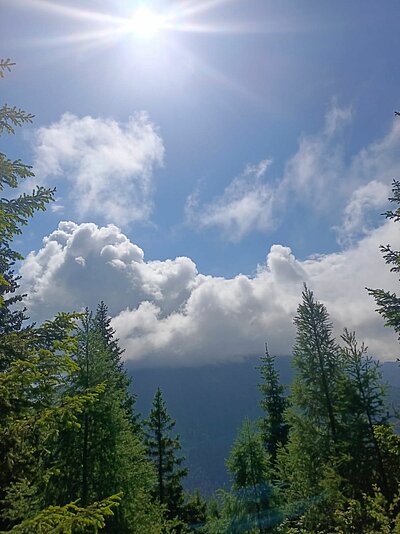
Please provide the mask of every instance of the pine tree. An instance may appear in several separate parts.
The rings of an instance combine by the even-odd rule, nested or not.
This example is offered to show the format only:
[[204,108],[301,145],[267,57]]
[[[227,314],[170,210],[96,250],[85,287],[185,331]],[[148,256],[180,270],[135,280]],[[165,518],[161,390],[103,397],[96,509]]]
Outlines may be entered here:
[[296,370],[296,376],[292,385],[290,401],[291,406],[287,411],[287,421],[290,426],[289,438],[287,447],[278,453],[278,468],[282,491],[281,498],[286,504],[286,513],[290,516],[298,517],[306,513],[305,523],[307,527],[316,532],[325,525],[334,509],[333,503],[340,491],[340,475],[337,468],[341,461],[340,440],[340,390],[339,386],[342,375],[339,347],[332,336],[332,326],[325,306],[315,300],[312,292],[305,287],[302,296],[302,302],[299,306],[294,322],[297,328],[293,363]]
[[176,423],[168,413],[167,408],[160,389],[158,388],[155,395],[149,417],[145,424],[145,441],[149,457],[153,462],[156,469],[157,477],[157,481],[155,486],[154,495],[162,505],[165,505],[167,509],[167,515],[170,519],[182,517],[184,498],[182,480],[187,474],[188,470],[182,466],[184,459],[180,454],[181,447],[180,443],[179,436],[170,436]]
[[111,318],[109,314],[107,305],[102,300],[97,307],[93,320],[94,327],[98,330],[109,355],[111,365],[117,381],[116,387],[120,388],[122,395],[124,408],[129,415],[136,432],[141,430],[140,426],[139,415],[135,410],[136,396],[130,392],[132,385],[132,379],[128,376],[123,364],[122,357],[124,350],[119,345],[119,340],[115,336],[115,331],[111,325]]
[[[21,233],[21,228],[36,211],[45,209],[47,203],[54,199],[54,190],[38,187],[30,194],[22,194],[13,199],[9,190],[0,201],[0,472],[0,530],[12,528],[12,532],[96,532],[105,525],[105,518],[111,516],[121,497],[112,491],[96,502],[90,500],[89,485],[93,471],[86,469],[87,489],[76,493],[89,505],[83,506],[71,501],[72,496],[63,482],[70,480],[80,464],[80,452],[67,447],[78,442],[84,417],[95,410],[94,405],[104,399],[107,382],[87,381],[74,388],[82,371],[71,356],[77,353],[77,340],[72,334],[76,327],[75,315],[61,314],[39,327],[21,328],[24,310],[12,310],[11,305],[20,303],[20,297],[15,294],[19,279],[13,274],[13,264],[22,257],[11,248],[12,239]],[[120,434],[112,452],[119,461],[117,486],[124,489],[124,527],[116,532],[161,532],[164,522],[159,509],[151,503],[148,488],[152,483],[153,477],[151,466],[145,459],[144,449],[139,440],[131,437],[131,423],[120,413],[112,422],[122,422],[130,430]],[[21,180],[33,176],[31,168],[18,160],[12,161],[0,152],[0,191],[17,188]],[[14,133],[15,128],[33,120],[33,116],[15,107],[4,105],[0,110],[0,133]],[[10,60],[0,60],[0,78],[14,65]],[[100,483],[102,466],[97,464],[95,474]],[[82,476],[76,485],[80,491],[84,485]],[[111,411],[112,394],[107,408]],[[89,460],[92,451],[87,450]],[[115,433],[113,428],[107,436]]]
[[[15,275],[14,268],[15,262],[22,259],[21,255],[11,247],[14,237],[21,234],[21,227],[25,225],[36,211],[44,211],[48,203],[54,199],[54,190],[38,186],[31,194],[23,193],[12,199],[12,192],[26,179],[34,176],[31,166],[23,163],[20,159],[14,160],[9,159],[5,154],[0,152],[0,191],[4,192],[5,198],[0,198],[0,305],[0,366],[0,371],[5,370],[10,363],[16,356],[11,345],[3,342],[4,334],[19,331],[25,318],[25,310],[21,304],[24,296],[17,293],[19,286],[19,277]],[[14,134],[16,128],[32,122],[34,116],[18,108],[4,104],[0,109],[0,136],[4,134]],[[10,59],[0,60],[0,79],[15,65]]]
[[347,460],[342,468],[342,473],[350,483],[352,496],[359,496],[363,493],[371,492],[374,484],[378,484],[383,492],[388,496],[388,478],[384,464],[382,452],[375,434],[375,428],[379,425],[386,425],[388,421],[385,404],[385,389],[382,382],[382,376],[379,369],[379,363],[370,357],[364,344],[358,345],[354,332],[349,332],[346,328],[342,337],[344,344],[341,350],[343,366],[343,377],[341,397],[342,425],[345,430],[342,434],[342,447],[346,452]]
[[59,453],[64,462],[55,493],[59,492],[58,499],[62,502],[68,494],[74,500],[78,498],[83,505],[103,499],[109,495],[123,492],[122,502],[114,517],[108,525],[108,531],[120,534],[152,531],[157,532],[162,522],[161,508],[151,502],[151,488],[154,482],[154,473],[151,463],[147,461],[144,447],[132,424],[130,414],[126,408],[127,388],[122,387],[123,381],[120,376],[123,371],[116,363],[115,354],[110,346],[104,342],[104,336],[90,311],[86,310],[77,334],[78,348],[75,354],[75,360],[79,367],[72,385],[72,391],[83,391],[100,385],[105,389],[97,403],[87,407],[80,418],[80,432],[64,432],[60,444]]
[[60,432],[66,428],[76,431],[80,415],[88,405],[96,402],[102,390],[101,386],[72,395],[66,393],[66,385],[77,368],[70,356],[75,348],[75,341],[71,334],[75,326],[74,318],[69,315],[61,314],[52,321],[46,322],[39,328],[29,330],[22,335],[15,333],[9,335],[8,343],[12,343],[15,351],[19,353],[19,358],[11,363],[6,371],[0,372],[0,434],[1,452],[0,485],[1,491],[0,514],[0,528],[9,528],[15,524],[39,513],[46,505],[51,492],[50,488],[57,478],[60,464],[54,454]]
[[271,483],[271,469],[269,456],[265,449],[262,436],[251,421],[245,420],[232,447],[229,458],[226,462],[232,482],[231,491],[219,490],[218,497],[221,504],[218,513],[208,519],[206,532],[222,534],[257,533],[261,534],[273,531],[274,527],[280,522],[280,513],[275,507],[274,489]]
[[265,414],[260,423],[260,428],[262,433],[263,441],[270,458],[272,467],[275,466],[278,448],[286,444],[288,433],[288,425],[284,417],[286,409],[288,405],[284,386],[280,383],[279,374],[275,368],[275,358],[269,355],[267,344],[265,346],[265,356],[261,356],[261,364],[259,368],[262,380],[258,387],[262,395],[260,405]]
[[[400,338],[400,298],[394,293],[389,292],[382,289],[373,289],[367,288],[369,294],[373,296],[378,307],[377,310],[384,318],[387,326],[392,327]],[[392,195],[388,200],[398,207],[393,210],[389,210],[385,213],[385,217],[396,222],[400,222],[400,181],[394,180],[392,186]],[[390,244],[380,247],[381,251],[386,262],[390,267],[390,272],[400,273],[400,251],[393,250]]]

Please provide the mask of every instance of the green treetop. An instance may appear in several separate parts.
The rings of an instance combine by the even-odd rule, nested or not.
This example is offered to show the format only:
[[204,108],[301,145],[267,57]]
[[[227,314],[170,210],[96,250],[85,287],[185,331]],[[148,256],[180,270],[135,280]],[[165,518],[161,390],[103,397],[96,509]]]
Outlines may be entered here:
[[260,423],[260,427],[265,447],[270,456],[272,465],[275,465],[278,448],[287,442],[288,430],[288,425],[285,419],[285,411],[288,405],[284,386],[280,383],[279,374],[275,368],[275,358],[269,354],[267,344],[265,346],[265,355],[261,357],[261,364],[259,368],[262,380],[258,387],[262,395],[260,405],[265,414]]
[[158,388],[155,395],[149,417],[145,422],[145,441],[149,458],[153,461],[157,475],[157,481],[155,487],[154,494],[161,504],[166,505],[169,518],[181,517],[184,504],[184,495],[182,483],[182,479],[187,475],[187,469],[182,466],[184,459],[180,454],[181,446],[179,436],[171,436],[175,422],[168,413],[167,408],[160,389]]

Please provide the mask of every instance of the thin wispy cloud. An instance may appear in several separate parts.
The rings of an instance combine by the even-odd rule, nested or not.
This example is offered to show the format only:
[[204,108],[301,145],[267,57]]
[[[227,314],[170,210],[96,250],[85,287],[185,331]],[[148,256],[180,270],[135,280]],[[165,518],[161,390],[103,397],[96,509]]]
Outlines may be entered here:
[[376,216],[377,211],[386,204],[390,191],[389,185],[376,180],[372,180],[366,184],[359,187],[353,192],[344,210],[341,225],[336,227],[338,243],[343,246],[347,246],[353,243],[355,239],[361,235],[366,234],[374,227],[369,220],[370,215]]
[[267,183],[265,176],[272,160],[262,160],[258,165],[247,166],[243,174],[236,178],[227,186],[222,195],[204,206],[199,206],[199,194],[197,190],[188,197],[186,204],[186,215],[188,222],[201,228],[216,226],[221,229],[225,238],[231,241],[238,241],[250,232],[254,230],[266,231],[273,226],[272,209],[274,198],[273,188]]
[[269,179],[268,172],[273,160],[267,159],[254,166],[247,166],[242,175],[231,180],[221,195],[202,203],[200,190],[196,190],[188,197],[186,205],[186,220],[199,229],[215,227],[220,230],[222,238],[237,242],[255,231],[269,233],[277,229],[284,218],[299,205],[313,213],[317,217],[322,215],[329,220],[336,220],[331,227],[336,231],[338,244],[348,246],[355,238],[363,235],[374,227],[369,221],[369,213],[379,210],[386,204],[392,178],[400,175],[400,121],[394,121],[389,132],[380,139],[371,143],[354,154],[347,154],[345,129],[350,126],[354,115],[351,108],[341,108],[335,104],[327,111],[321,131],[315,134],[300,136],[297,151],[284,163],[282,175]]

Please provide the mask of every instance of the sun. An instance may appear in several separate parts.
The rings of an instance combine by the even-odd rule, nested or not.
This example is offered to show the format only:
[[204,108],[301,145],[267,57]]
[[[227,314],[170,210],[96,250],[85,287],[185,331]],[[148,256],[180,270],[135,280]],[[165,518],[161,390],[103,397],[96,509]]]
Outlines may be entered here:
[[161,16],[154,12],[144,7],[140,8],[134,13],[129,22],[129,31],[135,35],[142,38],[148,39],[154,37],[159,31],[163,25],[163,20]]

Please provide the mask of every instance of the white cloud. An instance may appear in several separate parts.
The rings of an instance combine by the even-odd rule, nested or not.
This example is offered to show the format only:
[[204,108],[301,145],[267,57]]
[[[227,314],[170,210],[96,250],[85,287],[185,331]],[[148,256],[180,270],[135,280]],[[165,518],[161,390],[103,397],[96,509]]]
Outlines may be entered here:
[[239,275],[231,279],[200,275],[192,261],[184,257],[163,261],[145,261],[143,250],[132,242],[115,226],[99,227],[92,223],[80,224],[61,222],[58,229],[44,239],[43,249],[29,254],[21,269],[23,288],[29,295],[28,306],[33,319],[45,319],[60,310],[78,309],[87,305],[92,308],[102,299],[108,304],[118,336],[126,350],[126,358],[134,360],[140,365],[192,365],[238,359],[249,354],[261,354],[265,340],[275,354],[290,354],[295,334],[292,321],[300,299],[303,281],[313,290],[317,298],[326,304],[338,335],[344,326],[357,331],[359,338],[369,345],[372,353],[384,359],[394,359],[398,354],[398,344],[392,331],[383,327],[383,320],[374,310],[374,300],[366,293],[365,286],[386,288],[395,291],[398,283],[394,274],[390,273],[379,252],[379,244],[388,242],[400,249],[400,239],[397,224],[389,222],[370,232],[355,245],[345,251],[299,261],[288,247],[273,244],[263,265],[254,277]]
[[338,242],[342,245],[348,245],[352,243],[355,238],[370,231],[371,227],[368,221],[368,214],[372,211],[376,214],[377,210],[387,204],[387,200],[390,190],[389,185],[376,180],[372,180],[365,185],[360,186],[352,194],[349,201],[344,210],[342,224],[336,228],[338,236]]
[[187,203],[189,222],[201,228],[214,226],[221,229],[225,238],[238,241],[252,231],[269,231],[276,228],[281,220],[300,204],[318,217],[324,216],[337,231],[339,243],[348,245],[356,235],[357,225],[362,225],[359,234],[369,230],[367,211],[384,207],[391,181],[400,175],[400,121],[395,119],[387,135],[352,154],[347,153],[344,131],[354,117],[350,108],[341,108],[334,104],[328,111],[321,131],[314,135],[301,135],[296,152],[286,162],[281,176],[267,182],[264,175],[272,160],[264,160],[257,166],[247,167],[242,175],[232,181],[225,189],[222,195],[205,204],[200,204],[198,190],[189,197]]
[[328,111],[325,117],[325,128],[324,130],[326,135],[331,136],[336,134],[340,131],[351,121],[353,114],[351,108],[340,108],[334,101],[331,107]]
[[251,231],[256,230],[266,231],[273,226],[272,209],[274,198],[273,188],[263,180],[271,161],[263,160],[258,165],[247,166],[243,174],[235,179],[227,186],[222,195],[199,210],[198,190],[188,197],[186,205],[186,215],[189,222],[203,228],[214,226],[219,226],[228,240],[235,241],[239,240]]
[[143,250],[132,242],[114,225],[99,227],[92,223],[76,224],[72,222],[60,222],[58,228],[43,240],[43,247],[37,253],[31,252],[24,261],[20,271],[23,277],[22,286],[29,293],[28,304],[35,318],[42,320],[52,315],[61,308],[69,310],[82,308],[86,306],[94,308],[101,299],[105,300],[112,314],[118,313],[127,306],[135,307],[144,300],[151,300],[159,305],[162,313],[166,314],[179,307],[187,298],[197,280],[197,271],[193,262],[187,258],[177,258],[173,260],[145,262]]
[[322,131],[315,135],[301,135],[297,152],[286,162],[283,175],[277,186],[279,196],[285,205],[294,201],[305,203],[313,210],[324,210],[332,203],[332,199],[338,196],[338,187],[345,172],[344,154],[343,145],[340,135],[344,127],[351,120],[351,112],[347,109],[332,107],[325,116],[325,123]]
[[79,218],[98,215],[106,222],[114,221],[118,224],[125,224],[148,219],[152,208],[153,171],[156,166],[162,165],[164,153],[163,141],[145,113],[136,114],[125,123],[119,123],[114,120],[86,116],[81,118],[66,112],[59,121],[37,130],[34,138],[35,163],[34,167],[38,179],[44,181],[51,176],[51,184],[57,179],[70,182],[69,198],[73,203]]

